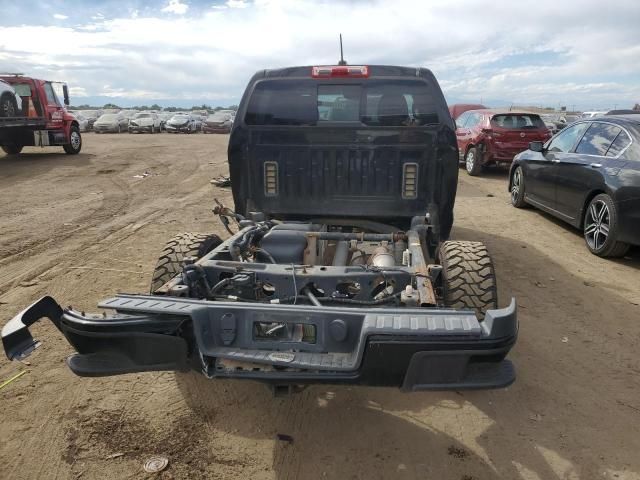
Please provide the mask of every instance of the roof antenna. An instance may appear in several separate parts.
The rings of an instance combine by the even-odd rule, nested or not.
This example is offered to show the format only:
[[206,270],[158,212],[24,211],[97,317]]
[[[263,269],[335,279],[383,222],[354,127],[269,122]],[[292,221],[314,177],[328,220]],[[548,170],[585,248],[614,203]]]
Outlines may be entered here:
[[338,63],[338,65],[342,66],[347,65],[347,62],[344,60],[343,55],[343,51],[342,36],[343,35],[339,34],[340,42],[340,56],[341,54],[340,60]]

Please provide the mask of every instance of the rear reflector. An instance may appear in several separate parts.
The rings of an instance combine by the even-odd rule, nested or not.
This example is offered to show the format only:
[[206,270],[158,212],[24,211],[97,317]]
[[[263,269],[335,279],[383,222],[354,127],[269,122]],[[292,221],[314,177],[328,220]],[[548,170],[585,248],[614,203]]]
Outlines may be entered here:
[[275,162],[271,162],[269,161],[264,163],[264,184],[265,196],[276,196],[278,193],[278,164]]
[[417,198],[417,187],[418,167],[418,163],[405,163],[403,166],[403,174],[402,197],[409,199]]
[[312,77],[315,78],[365,78],[369,76],[368,66],[314,66],[312,69]]

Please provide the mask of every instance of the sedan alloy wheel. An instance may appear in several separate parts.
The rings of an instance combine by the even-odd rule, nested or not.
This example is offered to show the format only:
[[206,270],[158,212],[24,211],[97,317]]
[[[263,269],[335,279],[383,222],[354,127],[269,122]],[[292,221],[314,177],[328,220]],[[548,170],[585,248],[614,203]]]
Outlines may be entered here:
[[585,223],[585,228],[584,232],[585,238],[589,246],[593,250],[600,250],[608,238],[610,230],[610,213],[607,204],[602,200],[598,200],[591,203],[587,212]]

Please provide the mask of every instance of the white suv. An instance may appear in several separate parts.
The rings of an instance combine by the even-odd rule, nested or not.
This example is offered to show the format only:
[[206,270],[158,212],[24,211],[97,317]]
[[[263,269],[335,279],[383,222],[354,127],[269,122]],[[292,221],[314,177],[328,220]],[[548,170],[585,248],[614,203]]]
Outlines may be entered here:
[[11,117],[20,116],[22,104],[21,98],[17,96],[13,87],[5,81],[0,80],[0,117]]

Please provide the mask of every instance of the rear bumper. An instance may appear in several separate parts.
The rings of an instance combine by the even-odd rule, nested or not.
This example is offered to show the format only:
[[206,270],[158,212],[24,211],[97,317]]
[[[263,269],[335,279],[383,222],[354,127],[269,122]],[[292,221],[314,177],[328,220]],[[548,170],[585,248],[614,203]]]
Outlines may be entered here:
[[[407,391],[501,388],[510,385],[516,377],[513,365],[504,358],[515,342],[518,329],[515,300],[507,308],[489,311],[483,322],[478,322],[471,313],[448,310],[371,309],[215,302],[169,297],[134,295],[121,295],[104,301],[100,306],[116,310],[112,316],[86,315],[70,308],[64,310],[52,297],[44,297],[10,320],[2,329],[2,342],[9,360],[24,359],[38,344],[29,333],[29,327],[41,318],[48,317],[77,351],[66,363],[79,376],[100,376],[147,371],[196,369],[209,377],[252,379],[280,385],[318,383],[395,386]],[[317,329],[316,344],[263,341],[253,339],[253,324],[255,322],[310,323]],[[336,320],[342,324],[336,337]]]
[[504,144],[497,142],[487,142],[483,144],[483,163],[512,163],[515,156],[523,151],[528,150],[528,144],[523,143],[522,145]]

